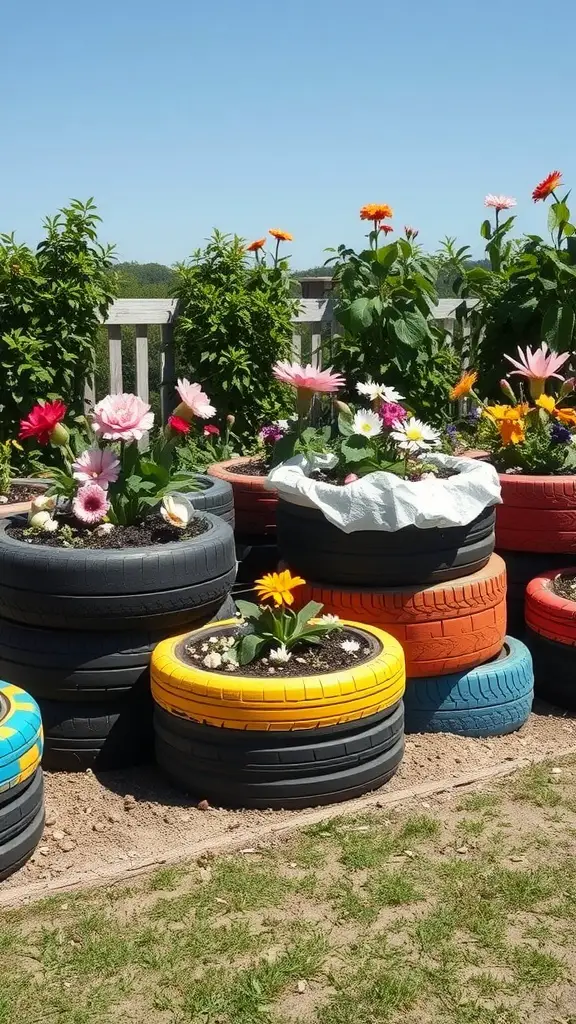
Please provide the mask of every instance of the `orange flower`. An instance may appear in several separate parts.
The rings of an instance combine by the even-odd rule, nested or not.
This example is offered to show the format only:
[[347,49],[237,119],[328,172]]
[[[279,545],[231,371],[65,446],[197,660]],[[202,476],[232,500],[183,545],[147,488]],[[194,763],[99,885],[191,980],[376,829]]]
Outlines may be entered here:
[[534,202],[548,198],[562,183],[562,172],[557,170],[551,173],[542,181],[537,185],[532,194]]
[[391,233],[394,230],[392,226],[383,224],[379,224],[379,230],[384,233],[387,234]]
[[455,386],[451,389],[449,397],[453,401],[465,396],[469,395],[478,378],[478,373],[475,371],[469,372],[465,371]]
[[498,427],[503,445],[512,444],[517,444],[525,440],[524,422],[520,419],[516,420],[507,419],[499,422]]
[[562,409],[556,408],[554,411],[556,418],[562,423],[566,425],[576,425],[576,411],[571,408]]
[[259,239],[252,242],[246,246],[246,252],[255,252],[261,250],[264,246],[266,241],[266,237]]
[[388,204],[367,204],[360,209],[360,219],[378,222],[382,220],[393,216],[393,210]]
[[293,235],[287,232],[283,231],[279,229],[269,229],[269,234],[275,238],[279,241],[293,241]]

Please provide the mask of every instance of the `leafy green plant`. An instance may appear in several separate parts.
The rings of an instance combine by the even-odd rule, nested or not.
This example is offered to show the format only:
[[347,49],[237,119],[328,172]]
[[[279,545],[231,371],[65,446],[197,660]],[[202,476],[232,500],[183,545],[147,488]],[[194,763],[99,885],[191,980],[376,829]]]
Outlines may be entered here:
[[16,242],[14,234],[0,235],[0,419],[0,439],[5,440],[15,434],[22,408],[28,408],[41,396],[47,399],[62,398],[77,412],[81,411],[85,379],[92,372],[94,345],[101,316],[105,313],[114,295],[114,279],[111,273],[113,248],[100,245],[97,240],[98,217],[92,199],[84,203],[73,199],[68,206],[44,222],[45,236],[34,251]]
[[447,417],[446,386],[455,373],[458,357],[446,343],[442,326],[430,316],[439,298],[436,289],[437,265],[433,258],[426,256],[412,238],[404,238],[380,246],[378,222],[368,234],[369,247],[358,253],[342,244],[329,262],[334,262],[335,316],[344,333],[333,339],[332,360],[335,368],[346,375],[349,392],[358,376],[385,381],[403,394],[412,410],[435,423]]
[[0,441],[0,496],[6,495],[9,492],[12,475],[12,458],[14,449],[21,451],[21,447],[17,441],[9,440],[4,441]]
[[237,434],[243,439],[253,438],[262,423],[279,418],[291,411],[290,399],[282,385],[272,380],[272,367],[277,360],[290,357],[292,322],[298,303],[292,296],[287,260],[278,259],[278,244],[270,266],[259,248],[253,261],[242,238],[224,234],[216,230],[203,249],[196,250],[190,260],[177,266],[174,293],[181,303],[176,332],[177,355],[181,366],[193,368],[195,380],[209,388],[213,399],[221,414],[221,427],[229,414],[235,415]]
[[246,454],[239,439],[232,431],[234,416],[228,416],[223,431],[212,426],[201,428],[199,432],[189,433],[186,437],[186,441],[177,449],[179,469],[194,472],[201,471],[215,463],[225,461]]

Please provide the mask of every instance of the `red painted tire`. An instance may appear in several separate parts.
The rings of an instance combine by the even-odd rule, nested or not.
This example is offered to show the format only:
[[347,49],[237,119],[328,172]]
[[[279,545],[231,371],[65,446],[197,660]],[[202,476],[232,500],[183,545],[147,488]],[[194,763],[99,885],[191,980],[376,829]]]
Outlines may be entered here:
[[548,639],[566,645],[576,645],[576,602],[557,595],[552,588],[553,579],[564,572],[576,573],[576,569],[565,568],[561,570],[553,569],[534,578],[527,586],[525,602],[525,615],[526,625],[534,632]]
[[234,472],[233,468],[253,461],[251,457],[242,457],[211,465],[207,471],[208,475],[228,482],[232,487],[234,495],[235,522],[238,535],[253,536],[276,535],[276,512],[278,501],[276,493],[265,488],[266,477],[239,474]]
[[407,676],[411,678],[441,675],[469,670],[482,664],[500,652],[506,632],[506,569],[502,558],[493,554],[486,566],[472,575],[448,582],[426,587],[387,588],[378,590],[340,589],[326,585],[309,583],[297,591],[299,603],[314,600],[324,603],[323,612],[382,628],[400,642],[405,651]]
[[576,553],[576,476],[529,476],[500,474],[503,504],[496,508],[496,547],[504,550],[560,553]]

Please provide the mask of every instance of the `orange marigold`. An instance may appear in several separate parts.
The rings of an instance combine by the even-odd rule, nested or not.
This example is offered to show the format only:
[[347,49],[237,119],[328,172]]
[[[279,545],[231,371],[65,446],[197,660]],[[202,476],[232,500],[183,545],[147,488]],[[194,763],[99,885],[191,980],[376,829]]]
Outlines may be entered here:
[[478,378],[478,374],[475,370],[471,372],[465,371],[455,386],[451,389],[449,397],[453,401],[466,396],[469,395]]
[[503,445],[506,445],[511,443],[516,444],[521,443],[525,438],[524,420],[514,420],[506,419],[497,423]]
[[266,237],[259,239],[252,242],[246,246],[246,251],[250,252],[254,252],[260,250],[264,247],[266,241]]
[[269,229],[269,234],[275,238],[279,241],[293,241],[293,235],[287,232],[283,231],[279,229]]
[[534,202],[548,198],[553,192],[557,188],[562,184],[562,172],[557,170],[550,174],[537,185],[532,194]]
[[393,210],[388,204],[367,204],[362,207],[360,211],[360,219],[378,222],[382,220],[393,216]]
[[560,409],[555,407],[554,414],[559,421],[564,424],[569,426],[572,425],[576,425],[576,411],[572,408]]

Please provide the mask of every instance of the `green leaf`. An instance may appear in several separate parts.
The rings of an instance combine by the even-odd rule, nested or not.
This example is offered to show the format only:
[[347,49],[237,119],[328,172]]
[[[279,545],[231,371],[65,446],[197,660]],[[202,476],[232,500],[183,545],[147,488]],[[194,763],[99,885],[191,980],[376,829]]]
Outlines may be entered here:
[[569,221],[570,212],[567,206],[564,202],[550,204],[548,215],[548,228],[552,233],[564,223]]
[[272,469],[293,456],[297,437],[296,433],[289,432],[283,437],[277,441],[274,445],[271,462]]
[[261,608],[256,603],[242,600],[236,601],[236,606],[241,615],[245,618],[250,619],[259,619],[262,613]]
[[541,340],[546,342],[551,345],[555,344],[557,337],[559,324],[562,311],[562,306],[554,304],[548,307],[543,316],[541,327]]
[[487,219],[485,219],[481,226],[480,232],[482,237],[488,240],[492,237],[492,227],[490,221]]
[[369,298],[361,297],[354,300],[349,307],[349,315],[352,323],[358,329],[369,327],[372,322],[372,306]]
[[575,316],[573,307],[566,302],[562,307],[560,319],[557,332],[557,340],[559,348],[564,350],[572,348],[572,342],[574,331]]
[[346,463],[357,463],[374,458],[375,453],[373,448],[370,447],[368,439],[365,437],[357,435],[353,435],[341,444],[341,454]]
[[315,618],[322,609],[324,604],[312,601],[306,604],[297,614],[298,624],[302,627],[306,626],[310,619]]
[[266,639],[254,634],[248,634],[240,639],[237,646],[238,659],[239,665],[245,665],[249,663],[253,660],[266,644]]
[[426,320],[420,311],[416,310],[403,314],[400,319],[396,319],[391,323],[395,334],[400,342],[413,348],[418,346],[428,334],[428,326]]

